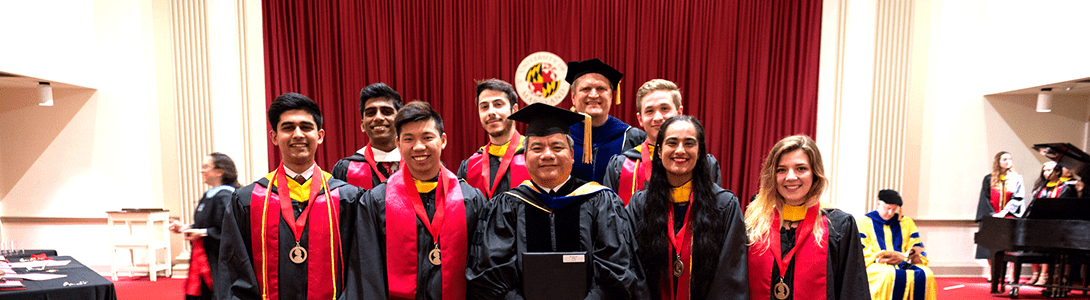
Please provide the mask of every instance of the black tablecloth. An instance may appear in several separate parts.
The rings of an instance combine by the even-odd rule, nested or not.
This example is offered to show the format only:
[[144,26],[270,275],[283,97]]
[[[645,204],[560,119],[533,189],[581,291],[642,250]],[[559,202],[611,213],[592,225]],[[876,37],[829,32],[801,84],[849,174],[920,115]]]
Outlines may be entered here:
[[[23,284],[28,288],[24,290],[6,291],[0,292],[0,299],[11,300],[31,299],[35,300],[46,299],[71,299],[78,300],[82,299],[111,300],[117,300],[115,288],[112,282],[70,257],[66,256],[56,256],[53,260],[72,260],[69,264],[64,266],[46,267],[46,269],[54,269],[58,271],[50,274],[65,274],[67,277],[50,280],[40,281],[23,280]],[[24,268],[15,268],[16,273],[24,274],[29,272]],[[65,282],[75,285],[65,286]]]
[[21,259],[29,259],[32,255],[41,254],[46,254],[46,256],[52,257],[57,256],[56,250],[50,249],[29,249],[25,250],[20,250],[20,254],[9,254],[3,256],[8,260],[14,262],[18,261]]

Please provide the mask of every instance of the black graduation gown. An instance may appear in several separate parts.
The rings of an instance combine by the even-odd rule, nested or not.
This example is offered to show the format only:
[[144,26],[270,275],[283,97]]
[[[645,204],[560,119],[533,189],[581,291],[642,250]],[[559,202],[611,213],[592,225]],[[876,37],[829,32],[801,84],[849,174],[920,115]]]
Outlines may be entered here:
[[[555,227],[550,226],[548,213],[524,202],[515,195],[526,199],[541,207],[545,207],[533,191],[528,186],[520,186],[493,198],[491,208],[484,221],[480,244],[473,256],[479,259],[467,267],[469,292],[473,299],[522,299],[522,267],[521,254],[527,252],[559,252],[586,251],[591,254],[593,262],[593,274],[587,274],[591,279],[587,299],[648,299],[648,293],[635,254],[634,236],[631,225],[631,217],[616,194],[605,189],[587,195],[576,201],[554,211]],[[559,195],[567,195],[588,182],[571,177],[569,181],[557,191]]]
[[[870,299],[869,283],[858,228],[853,216],[835,208],[826,208],[824,212],[828,220],[828,243],[829,247],[827,261],[827,299]],[[787,230],[780,227],[782,256],[788,253],[795,245],[795,229]],[[789,265],[784,280],[789,286],[793,286],[794,260]],[[774,285],[778,282],[777,278],[778,266],[773,262],[773,272],[768,279]],[[774,292],[770,296],[770,300],[775,300]],[[786,299],[794,299],[793,293]]]
[[[510,166],[509,169],[500,180],[495,192],[496,195],[500,194],[509,190],[511,185],[510,180]],[[502,157],[488,154],[490,171],[490,178],[494,178],[498,172]],[[461,161],[460,165],[455,175],[460,179],[466,179],[467,177],[469,158]],[[523,155],[526,153],[524,147],[516,150],[515,155]],[[479,149],[475,152],[478,154],[484,154],[486,150]]]
[[230,202],[233,194],[233,189],[222,189],[210,197],[206,195],[202,196],[194,213],[194,222],[190,227],[194,229],[206,229],[207,235],[202,238],[211,274],[215,278],[219,272],[218,268],[221,240],[222,222],[226,208]]
[[[335,178],[347,182],[347,174],[350,162],[366,162],[366,158],[360,153],[354,153],[354,154],[338,161],[330,172],[334,179]],[[378,186],[382,181],[379,176],[372,176],[372,186]],[[391,172],[380,167],[379,166],[379,171],[384,175],[388,177]]]
[[601,182],[605,174],[609,160],[613,156],[642,144],[646,139],[646,133],[611,116],[602,126],[592,127],[592,153],[593,159],[590,165],[582,163],[584,127],[584,123],[577,123],[569,128],[574,143],[572,147],[574,161],[571,176],[587,181]]
[[[363,195],[360,200],[359,206],[362,210],[355,224],[357,237],[352,246],[344,249],[361,260],[350,262],[362,266],[357,269],[350,269],[346,275],[346,295],[350,294],[359,295],[354,298],[343,297],[343,299],[389,299],[389,285],[386,264],[386,218],[386,206],[385,199],[387,184],[383,183]],[[418,251],[417,288],[416,299],[442,299],[442,266],[433,266],[428,259],[428,253],[434,246],[433,237],[421,220],[417,217],[417,248],[424,251]],[[462,191],[466,215],[466,235],[471,239],[478,234],[478,222],[488,209],[489,202],[478,190],[459,180],[459,187]],[[419,194],[429,217],[434,217],[436,192]],[[473,252],[467,250],[467,265],[474,263]],[[473,248],[472,241],[466,241],[467,248]]]
[[[744,221],[738,198],[731,192],[716,185],[714,191],[716,198],[717,218],[724,219],[724,239],[719,246],[718,264],[712,278],[691,278],[690,299],[748,299],[747,262],[747,240]],[[627,208],[631,212],[636,230],[640,229],[645,223],[638,221],[644,219],[644,213],[647,199],[645,191],[638,191],[633,196]],[[660,299],[661,292],[658,284],[659,279],[648,278],[646,282],[649,288],[651,299]],[[673,279],[672,269],[660,273]],[[675,216],[675,220],[684,220],[683,214]],[[675,230],[681,227],[675,224]],[[694,232],[694,237],[701,233]]]
[[[642,159],[641,152],[634,148],[627,150],[620,154],[614,156],[610,159],[606,169],[606,173],[601,182],[603,185],[615,191],[620,187],[619,180],[623,169],[623,165],[626,160],[638,161]],[[721,176],[720,167],[715,157],[710,154],[706,154],[708,164],[715,178],[714,182],[718,185],[721,185]]]
[[[262,178],[256,182],[239,189],[234,194],[223,218],[222,229],[222,240],[220,251],[219,275],[214,278],[214,285],[216,299],[259,299],[261,295],[253,266],[250,211],[250,202],[255,184],[268,188],[269,180]],[[307,263],[295,264],[288,258],[291,248],[295,247],[294,234],[282,217],[280,221],[279,272],[278,290],[281,299],[305,299],[307,292]],[[343,269],[342,274],[353,268],[358,268],[358,258],[349,257],[348,246],[354,244],[355,221],[359,210],[357,203],[364,190],[352,186],[343,181],[332,178],[326,182],[330,191],[339,190],[340,213],[338,226],[341,237]],[[299,202],[293,199],[292,204],[294,214],[297,218],[309,202]],[[305,228],[299,242],[302,247],[309,249],[309,237]],[[278,193],[278,186],[267,189],[267,193]],[[341,291],[341,296],[358,299],[344,291]],[[308,222],[308,229],[312,223]]]

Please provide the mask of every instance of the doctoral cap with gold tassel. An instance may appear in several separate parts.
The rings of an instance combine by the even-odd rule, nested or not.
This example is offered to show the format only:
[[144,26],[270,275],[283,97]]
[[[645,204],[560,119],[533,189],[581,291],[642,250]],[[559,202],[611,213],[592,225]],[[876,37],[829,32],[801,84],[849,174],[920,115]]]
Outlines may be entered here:
[[[614,97],[616,104],[620,104],[620,93],[619,86],[620,82],[623,77],[622,73],[597,58],[581,61],[572,61],[567,63],[568,69],[564,80],[570,84],[574,85],[575,80],[587,74],[594,73],[600,74],[609,80],[612,90],[616,93]],[[592,148],[590,144],[593,140],[591,135],[592,131],[589,115],[585,115],[587,118],[583,137],[584,143],[583,163],[592,163]]]

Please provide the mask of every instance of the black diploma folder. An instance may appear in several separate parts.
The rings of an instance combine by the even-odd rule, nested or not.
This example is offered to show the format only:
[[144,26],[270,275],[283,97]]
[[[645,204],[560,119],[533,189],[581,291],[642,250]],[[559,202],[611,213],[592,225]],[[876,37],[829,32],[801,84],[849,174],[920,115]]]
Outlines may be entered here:
[[540,299],[547,300],[578,299],[584,299],[588,291],[588,276],[591,264],[591,257],[585,252],[528,252],[523,254],[523,294],[525,299],[530,300]]

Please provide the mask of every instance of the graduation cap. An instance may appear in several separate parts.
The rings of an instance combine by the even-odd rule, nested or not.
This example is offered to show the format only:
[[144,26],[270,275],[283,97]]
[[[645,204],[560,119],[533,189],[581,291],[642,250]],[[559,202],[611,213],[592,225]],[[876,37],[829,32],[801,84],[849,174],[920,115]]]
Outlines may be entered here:
[[[508,119],[528,124],[527,125],[524,136],[538,136],[542,137],[558,133],[561,133],[566,135],[570,134],[569,127],[582,121],[587,127],[591,123],[589,115],[574,112],[543,103],[535,103],[520,109],[508,117]],[[590,152],[592,149],[588,143],[590,143],[590,139],[584,139],[584,148],[583,159],[584,163],[590,163],[591,156]],[[591,132],[590,127],[584,131]]]
[[614,68],[606,64],[597,58],[581,61],[574,61],[568,62],[568,69],[565,77],[565,81],[572,85],[576,79],[588,73],[597,73],[602,75],[610,81],[611,87],[614,91],[617,91],[616,99],[616,103],[620,105],[620,96],[618,86],[623,76],[623,74]]

